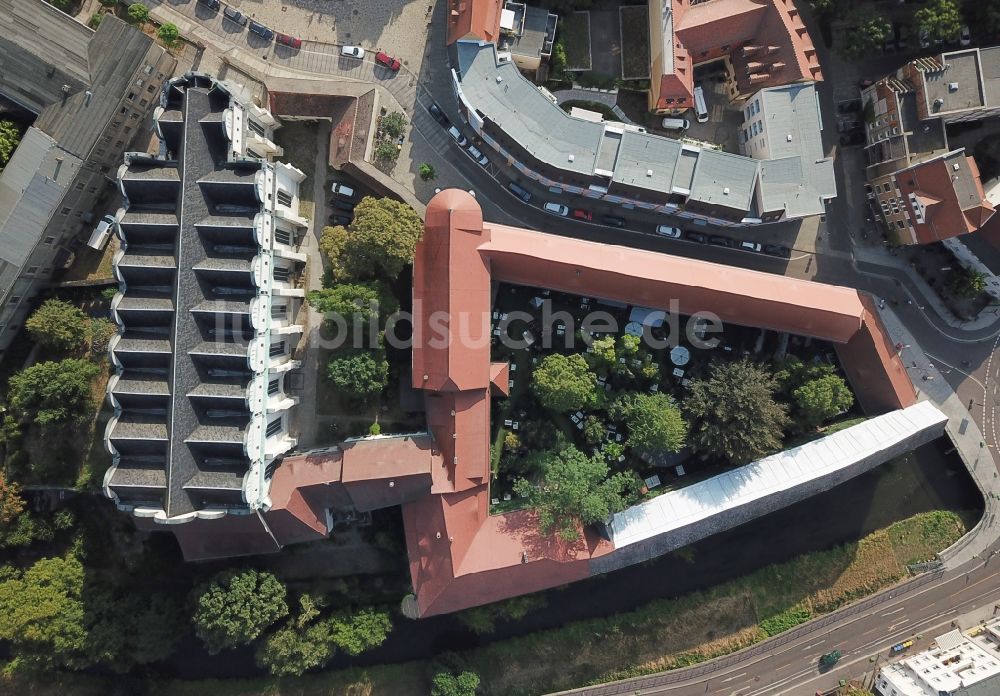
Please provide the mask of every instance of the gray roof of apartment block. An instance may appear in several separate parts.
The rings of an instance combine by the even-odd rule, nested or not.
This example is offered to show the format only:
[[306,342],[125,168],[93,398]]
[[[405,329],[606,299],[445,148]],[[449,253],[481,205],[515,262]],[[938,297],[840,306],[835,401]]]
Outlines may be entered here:
[[761,161],[760,191],[762,212],[784,209],[789,217],[823,214],[824,208],[823,200],[837,195],[832,159],[825,156],[822,142],[817,97],[814,84],[791,84],[762,90],[760,96],[764,117],[762,121],[771,159]]

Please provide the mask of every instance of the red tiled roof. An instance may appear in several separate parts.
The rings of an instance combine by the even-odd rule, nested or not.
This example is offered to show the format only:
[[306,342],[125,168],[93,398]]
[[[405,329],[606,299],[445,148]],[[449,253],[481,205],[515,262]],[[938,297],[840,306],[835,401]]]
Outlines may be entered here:
[[509,386],[510,364],[507,362],[495,362],[490,365],[491,377],[491,382],[496,392],[500,395],[505,396],[509,396]]
[[447,0],[447,7],[448,17],[447,21],[448,33],[447,41],[449,45],[462,38],[472,37],[488,41],[495,42],[499,35],[502,0]]
[[[896,173],[894,179],[900,190],[903,201],[914,221],[913,235],[915,243],[929,243],[976,231],[994,214],[994,207],[985,197],[978,169],[972,157],[961,155],[959,151],[921,163]],[[916,222],[916,210],[908,198],[911,194],[924,205],[924,223]],[[954,177],[967,179],[961,183],[963,191],[970,183],[972,191],[968,195],[968,200],[960,200]]]

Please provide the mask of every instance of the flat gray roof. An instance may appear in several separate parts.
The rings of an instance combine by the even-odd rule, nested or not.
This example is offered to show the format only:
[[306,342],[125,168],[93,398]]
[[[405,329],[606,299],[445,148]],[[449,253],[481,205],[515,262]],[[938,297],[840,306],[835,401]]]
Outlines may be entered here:
[[622,137],[622,144],[614,170],[613,181],[636,187],[653,190],[663,193],[670,193],[674,185],[674,176],[682,145],[678,141],[642,133],[626,131]]
[[980,49],[980,65],[987,106],[1000,106],[1000,46]]
[[549,10],[529,5],[525,7],[523,29],[522,35],[511,42],[509,49],[512,53],[530,57],[540,57],[545,41]]
[[[980,73],[977,49],[970,49],[942,55],[945,66],[945,70],[934,72],[924,72],[928,112],[934,114],[984,106],[984,101],[980,86]],[[940,99],[943,103],[939,106],[935,106],[935,102]]]
[[721,205],[738,210],[750,211],[759,160],[715,150],[703,150],[699,154],[696,164],[689,197],[692,200]]

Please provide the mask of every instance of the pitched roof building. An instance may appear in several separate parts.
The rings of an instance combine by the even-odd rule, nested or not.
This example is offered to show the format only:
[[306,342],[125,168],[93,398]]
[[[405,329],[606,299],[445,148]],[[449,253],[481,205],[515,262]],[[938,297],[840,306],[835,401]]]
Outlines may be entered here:
[[731,77],[731,98],[746,96],[762,88],[790,83],[820,81],[822,75],[816,51],[796,7],[791,0],[649,0],[649,13],[651,69],[650,110],[665,114],[684,111],[694,106],[694,69],[696,65],[718,60],[726,61],[728,73]]
[[32,306],[32,298],[48,283],[54,271],[69,258],[82,233],[89,236],[93,209],[107,196],[122,155],[157,98],[163,81],[172,73],[177,61],[147,36],[112,15],[95,32],[42,0],[0,0],[0,21],[5,29],[0,41],[0,94],[37,116],[0,176],[0,355],[9,346]]

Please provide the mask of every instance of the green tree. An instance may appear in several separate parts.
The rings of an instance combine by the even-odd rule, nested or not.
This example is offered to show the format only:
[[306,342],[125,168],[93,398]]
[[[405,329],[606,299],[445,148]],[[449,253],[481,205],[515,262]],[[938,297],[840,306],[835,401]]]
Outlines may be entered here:
[[327,377],[336,388],[350,398],[363,400],[381,392],[387,386],[389,369],[388,363],[381,350],[343,350],[340,355],[332,359],[327,366]]
[[161,25],[157,32],[158,37],[166,46],[170,47],[174,45],[179,36],[179,31],[176,25],[168,22]]
[[67,359],[57,362],[40,362],[10,377],[8,396],[11,406],[36,424],[45,425],[89,418],[92,402],[92,381],[100,371],[98,366],[81,359]]
[[0,170],[2,170],[12,156],[20,141],[21,137],[21,133],[18,127],[13,121],[5,119],[0,119]]
[[87,597],[85,608],[85,622],[87,626],[87,654],[90,661],[108,666],[114,672],[124,674],[141,665],[146,665],[166,659],[171,655],[183,631],[180,606],[170,597],[160,593],[149,595],[130,592],[114,593],[103,587],[87,587],[84,593]]
[[926,32],[929,38],[935,41],[951,41],[957,39],[961,30],[962,22],[959,8],[955,0],[930,0],[926,4],[915,12],[914,18],[922,32]]
[[592,446],[599,444],[605,437],[606,431],[606,427],[604,423],[594,415],[587,415],[584,424],[583,433],[585,441]]
[[1000,34],[1000,0],[979,0],[967,8],[970,18],[970,24],[976,27],[978,33],[989,35],[993,35]]
[[870,8],[865,8],[857,12],[853,25],[845,34],[845,44],[842,50],[849,58],[860,59],[879,49],[892,34],[892,25],[885,16]]
[[90,319],[89,330],[91,349],[91,354],[96,355],[106,351],[111,338],[118,332],[118,326],[106,318]]
[[367,608],[356,612],[337,614],[327,620],[329,627],[331,641],[339,648],[351,656],[355,656],[380,645],[384,642],[392,628],[392,622],[388,612]]
[[441,672],[434,675],[431,687],[431,696],[475,696],[480,683],[480,678],[476,673],[469,671],[464,671],[456,675],[449,672]]
[[599,457],[588,457],[570,444],[559,451],[543,453],[541,481],[536,485],[523,478],[516,481],[514,487],[517,494],[528,499],[529,505],[537,511],[541,527],[547,533],[554,529],[563,540],[572,541],[579,538],[578,524],[586,525],[605,520],[612,514],[625,508],[626,502],[625,496],[634,483],[632,477],[623,473],[609,474],[609,466]]
[[389,137],[393,139],[397,139],[403,135],[407,123],[405,115],[399,111],[394,111],[381,118],[381,126],[384,133]]
[[394,280],[406,266],[412,263],[416,245],[422,236],[423,224],[420,218],[410,206],[388,198],[377,198],[366,197],[356,206],[350,235],[331,232],[325,251],[321,241],[321,249],[332,264],[335,276],[342,281],[367,279],[377,277]]
[[298,676],[310,669],[322,667],[331,659],[334,653],[334,646],[330,639],[328,628],[325,624],[319,623],[300,630],[292,625],[288,625],[271,634],[258,648],[254,657],[259,667],[268,669],[270,673],[276,676]]
[[610,334],[596,339],[591,344],[591,350],[588,354],[595,369],[606,368],[604,369],[613,368],[617,362],[617,355],[614,336]]
[[839,376],[830,374],[808,382],[797,388],[793,393],[798,413],[804,427],[809,428],[818,426],[829,419],[852,406],[854,402],[854,396],[845,381]]
[[72,4],[72,0],[47,0],[50,4],[59,9],[63,11],[67,11]]
[[196,633],[212,655],[225,649],[247,644],[254,640],[268,627],[288,614],[285,587],[273,574],[253,570],[238,571],[224,571],[218,574],[209,582],[196,589],[193,598],[195,609],[192,618]]
[[684,446],[687,433],[687,425],[673,399],[665,394],[632,393],[621,396],[611,407],[611,416],[624,422],[629,430],[628,445],[638,450],[660,452],[677,452]]
[[86,314],[79,308],[67,302],[56,299],[48,299],[30,315],[25,325],[33,339],[44,347],[60,351],[70,351],[78,348],[90,339],[90,322]]
[[558,81],[566,78],[567,56],[565,46],[561,40],[554,43],[550,59],[550,78]]
[[9,643],[13,658],[7,669],[14,671],[25,668],[48,671],[60,668],[79,669],[88,666],[86,651],[87,636],[82,598],[84,570],[77,558],[42,558],[22,573],[11,570],[0,586],[0,639]]
[[422,181],[426,181],[433,180],[436,176],[435,168],[430,163],[423,163],[419,165],[419,175]]
[[337,284],[333,287],[311,291],[308,296],[310,304],[319,312],[323,314],[333,313],[342,317],[350,327],[356,319],[360,321],[365,325],[378,320],[379,312],[379,293],[375,288],[359,283]]
[[21,489],[19,484],[15,481],[8,481],[4,476],[0,475],[0,525],[8,525],[18,517],[25,510],[25,503],[21,495]]
[[590,406],[596,402],[596,377],[587,364],[585,359],[580,354],[566,355],[554,353],[544,357],[532,374],[532,389],[541,404],[545,407],[556,411],[565,412]]
[[773,399],[778,386],[774,376],[764,368],[747,360],[729,363],[714,362],[710,365],[707,377],[692,380],[688,397],[683,403],[689,425],[689,441],[696,450],[728,459],[731,463],[742,464],[780,448],[785,429],[789,423],[786,407]]
[[349,234],[346,228],[339,226],[328,226],[323,229],[318,246],[322,256],[335,274],[340,267],[340,261],[343,250],[347,243]]
[[955,269],[950,272],[947,281],[948,289],[957,296],[961,298],[970,299],[974,298],[980,294],[986,288],[986,279],[984,274],[975,270],[964,268]]
[[148,8],[141,3],[137,2],[128,6],[128,15],[131,21],[139,25],[145,24],[149,19],[150,13]]
[[383,140],[376,145],[374,149],[374,154],[376,161],[388,164],[393,164],[397,161],[400,151],[395,142]]

